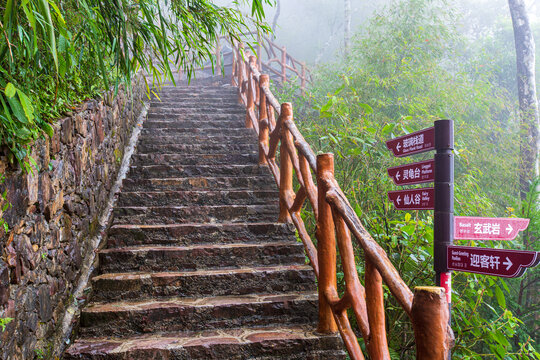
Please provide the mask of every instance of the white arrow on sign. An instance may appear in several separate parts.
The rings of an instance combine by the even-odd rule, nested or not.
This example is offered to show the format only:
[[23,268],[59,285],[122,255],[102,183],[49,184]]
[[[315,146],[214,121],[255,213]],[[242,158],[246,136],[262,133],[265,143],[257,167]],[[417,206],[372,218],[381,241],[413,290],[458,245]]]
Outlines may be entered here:
[[401,196],[398,196],[396,200],[397,204],[400,205],[401,200]]
[[506,259],[508,261],[503,262],[503,265],[507,265],[506,271],[507,269],[508,271],[513,264],[507,256]]
[[398,142],[396,146],[397,151],[399,151],[401,147],[400,143]]
[[507,228],[506,229],[506,230],[508,233],[509,234],[512,232],[513,228],[510,223]]
[[395,176],[395,177],[399,182],[400,176],[401,176],[399,171],[398,171]]

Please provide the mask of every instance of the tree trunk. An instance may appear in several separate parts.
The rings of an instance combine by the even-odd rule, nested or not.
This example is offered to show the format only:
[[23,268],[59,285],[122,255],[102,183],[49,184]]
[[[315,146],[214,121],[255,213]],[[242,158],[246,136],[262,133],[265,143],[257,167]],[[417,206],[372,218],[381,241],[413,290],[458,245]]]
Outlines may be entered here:
[[351,32],[351,1],[349,0],[344,0],[344,50],[345,60],[349,57]]
[[520,184],[520,193],[522,200],[525,200],[525,196],[528,191],[533,179],[539,175],[538,161],[539,155],[539,130],[540,126],[538,104],[536,92],[535,73],[535,45],[532,31],[529,22],[525,5],[523,0],[508,0],[514,31],[516,54],[518,92],[521,124],[520,125],[520,166],[519,170]]
[[275,33],[277,25],[277,22],[280,15],[280,0],[277,0],[276,3],[276,10],[275,14],[273,18],[272,25],[271,30],[272,28],[272,41],[274,41],[276,36]]

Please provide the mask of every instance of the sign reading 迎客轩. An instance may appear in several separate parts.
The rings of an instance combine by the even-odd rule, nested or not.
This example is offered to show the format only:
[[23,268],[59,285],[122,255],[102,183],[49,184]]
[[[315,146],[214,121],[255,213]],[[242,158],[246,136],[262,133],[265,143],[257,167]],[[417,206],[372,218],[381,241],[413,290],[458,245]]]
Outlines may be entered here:
[[448,246],[447,255],[448,268],[452,270],[476,273],[510,278],[522,276],[527,268],[536,266],[540,262],[540,257],[536,251],[526,251],[499,249],[483,248],[460,246]]

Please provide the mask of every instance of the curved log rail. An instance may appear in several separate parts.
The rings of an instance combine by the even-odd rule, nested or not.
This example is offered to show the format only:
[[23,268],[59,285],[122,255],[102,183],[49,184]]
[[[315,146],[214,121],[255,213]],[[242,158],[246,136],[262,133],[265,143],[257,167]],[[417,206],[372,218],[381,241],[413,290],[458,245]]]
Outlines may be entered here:
[[[280,104],[269,89],[269,75],[260,73],[256,56],[248,54],[244,61],[242,44],[233,44],[233,59],[232,84],[239,88],[239,101],[246,106],[246,127],[255,129],[259,140],[259,164],[268,166],[279,189],[280,211],[278,221],[294,223],[319,283],[319,320],[318,331],[324,333],[340,332],[351,359],[365,359],[346,312],[351,307],[357,320],[359,330],[371,359],[390,359],[386,336],[383,290],[383,281],[412,322],[417,346],[417,359],[448,359],[449,349],[452,337],[448,324],[448,307],[444,296],[435,296],[441,288],[418,287],[414,294],[402,279],[383,249],[370,235],[362,225],[334,177],[334,167],[333,154],[321,154],[316,156],[295,125],[291,103]],[[300,213],[306,200],[310,201],[316,221],[317,248],[306,229]],[[356,268],[351,232],[365,254],[365,287],[361,284]],[[342,297],[338,295],[336,276],[336,236],[345,282],[345,291]],[[293,188],[293,174],[299,183],[299,189],[296,193]],[[420,308],[430,309],[429,316],[422,312]],[[280,157],[278,166],[276,158],[278,148]]]
[[[300,84],[301,91],[305,90],[307,83],[311,83],[311,74],[305,63],[296,59],[289,54],[285,46],[280,47],[268,38],[259,36],[255,47],[257,54],[257,69],[269,72],[275,75],[275,79],[282,83],[284,83],[296,76]],[[216,68],[220,70],[222,66],[221,57],[223,51],[223,47],[221,41],[226,41],[233,49],[233,59],[236,54],[234,47],[230,42],[230,39],[226,37],[220,37],[220,41],[217,42],[214,55],[216,59]],[[254,32],[247,35],[256,35]]]

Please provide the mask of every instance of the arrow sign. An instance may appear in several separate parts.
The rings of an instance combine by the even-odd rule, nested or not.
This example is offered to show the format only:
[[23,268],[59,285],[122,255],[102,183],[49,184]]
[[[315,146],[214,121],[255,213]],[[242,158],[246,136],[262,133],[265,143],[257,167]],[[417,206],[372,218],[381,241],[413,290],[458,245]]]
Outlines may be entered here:
[[429,160],[427,161],[420,162],[389,168],[387,170],[388,174],[393,180],[396,185],[407,185],[416,184],[434,181],[434,160]]
[[515,218],[496,218],[474,217],[462,217],[456,216],[454,219],[454,238],[457,239],[480,240],[511,240],[515,239],[519,232],[524,230],[528,227],[529,219]]
[[392,191],[388,192],[388,197],[393,203],[396,209],[403,210],[426,210],[434,208],[434,188],[419,188],[421,189],[416,189],[397,191]]
[[401,157],[424,152],[434,149],[434,140],[435,134],[434,127],[432,127],[419,131],[386,141],[387,148],[393,152],[394,156]]
[[540,262],[540,253],[533,251],[524,251],[500,249],[481,248],[458,246],[448,246],[447,253],[448,269],[453,270],[510,278],[519,277],[524,274],[527,268],[534,267]]

